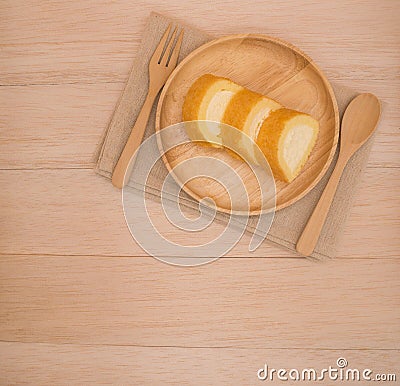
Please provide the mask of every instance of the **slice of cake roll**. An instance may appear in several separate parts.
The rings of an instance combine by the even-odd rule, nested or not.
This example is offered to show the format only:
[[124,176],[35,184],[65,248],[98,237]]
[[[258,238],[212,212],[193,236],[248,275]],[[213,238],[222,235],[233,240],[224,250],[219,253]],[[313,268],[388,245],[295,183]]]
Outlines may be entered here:
[[[285,108],[274,100],[263,95],[244,88],[227,79],[208,74],[197,79],[189,90],[185,98],[183,109],[183,121],[212,121],[227,124],[220,126],[205,122],[197,123],[196,133],[187,133],[191,139],[199,139],[212,143],[216,146],[221,145],[233,149],[237,153],[236,158],[243,158],[259,165],[257,146],[267,159],[275,177],[283,181],[290,182],[298,175],[306,162],[316,142],[319,129],[318,121],[307,114]],[[229,151],[230,155],[235,155],[233,151]]]
[[256,142],[267,159],[275,177],[286,182],[291,182],[298,175],[305,164],[316,142],[319,129],[319,125],[317,121],[309,115],[293,110],[283,108],[272,112],[263,123],[259,131]]
[[[183,107],[183,121],[209,121],[221,123],[226,109],[233,96],[243,88],[230,80],[225,78],[219,77],[209,74],[205,74],[195,81],[189,90],[186,96]],[[199,122],[197,125],[198,132],[196,134],[196,139],[201,139],[207,142],[214,146],[222,145],[222,140],[220,134],[220,125],[216,124],[210,124],[207,122]]]
[[[256,153],[254,147],[254,142],[264,121],[272,111],[283,107],[277,102],[260,94],[247,89],[242,89],[232,97],[225,111],[221,122],[236,128],[240,131],[237,133],[229,129],[229,127],[223,126],[221,130],[221,136],[224,144],[234,149],[240,154],[245,155],[247,159],[251,160],[257,164]],[[253,141],[249,140],[249,136]],[[239,135],[243,133],[246,135]]]

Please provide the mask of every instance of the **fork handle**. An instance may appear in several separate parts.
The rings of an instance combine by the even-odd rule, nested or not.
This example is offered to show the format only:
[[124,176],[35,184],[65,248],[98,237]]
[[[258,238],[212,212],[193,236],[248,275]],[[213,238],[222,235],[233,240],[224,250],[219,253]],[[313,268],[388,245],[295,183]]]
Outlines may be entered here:
[[[142,141],[149,117],[157,92],[153,92],[149,91],[139,114],[123,150],[112,174],[112,183],[116,188],[122,189],[129,177],[134,164],[135,159],[130,163],[131,158],[139,147]],[[126,180],[124,183],[125,175],[127,176]]]

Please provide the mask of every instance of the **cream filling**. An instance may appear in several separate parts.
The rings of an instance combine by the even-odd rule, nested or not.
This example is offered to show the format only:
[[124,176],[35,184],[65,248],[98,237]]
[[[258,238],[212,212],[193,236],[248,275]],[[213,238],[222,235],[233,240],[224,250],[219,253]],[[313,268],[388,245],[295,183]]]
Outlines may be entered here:
[[206,113],[206,119],[209,120],[220,122],[222,121],[226,108],[234,94],[234,92],[226,90],[224,90],[216,93],[211,99],[208,106]]
[[[207,107],[205,120],[210,121],[217,122],[221,123],[226,109],[230,101],[234,94],[234,92],[226,90],[224,90],[216,93],[211,99]],[[219,137],[221,129],[219,124],[206,123],[203,127],[204,129],[202,134],[207,141],[221,143],[221,138]]]
[[258,111],[253,120],[252,124],[250,125],[249,136],[254,140],[256,140],[258,136],[259,132],[260,129],[264,121],[269,115],[272,109],[268,107],[265,108]]
[[268,107],[264,107],[257,112],[254,117],[252,121],[248,126],[247,133],[246,133],[254,142],[249,141],[251,140],[247,138],[243,138],[240,142],[240,146],[242,149],[246,149],[248,155],[253,162],[253,163],[257,163],[257,158],[255,152],[256,141],[261,127],[264,121],[269,115],[272,109]]
[[248,161],[257,164],[257,160],[255,152],[255,148],[256,144],[249,138],[243,133],[239,142],[239,149],[240,149],[248,155]]
[[283,157],[292,174],[296,171],[304,157],[309,155],[305,153],[308,151],[314,132],[312,128],[306,125],[300,125],[295,127],[288,132],[284,139],[283,148]]

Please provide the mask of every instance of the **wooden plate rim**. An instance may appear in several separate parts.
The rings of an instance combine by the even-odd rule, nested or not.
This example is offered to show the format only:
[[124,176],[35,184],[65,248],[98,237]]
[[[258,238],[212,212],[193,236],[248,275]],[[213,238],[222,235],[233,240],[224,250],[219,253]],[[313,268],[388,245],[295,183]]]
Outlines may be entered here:
[[[326,163],[312,183],[302,192],[295,197],[275,207],[275,211],[283,209],[293,204],[302,198],[314,188],[326,173],[333,159],[338,145],[339,133],[339,114],[337,102],[332,86],[322,71],[309,56],[297,47],[290,43],[281,39],[263,34],[233,34],[214,39],[202,45],[194,50],[181,61],[173,71],[167,80],[161,92],[157,106],[155,121],[155,132],[161,131],[161,112],[165,97],[171,83],[182,67],[200,52],[207,49],[212,46],[226,41],[238,39],[251,39],[262,40],[268,42],[272,42],[290,49],[307,60],[310,65],[315,69],[322,80],[328,92],[333,105],[335,125],[334,126],[334,134],[333,143]],[[163,161],[169,172],[179,185],[179,180],[173,171],[166,156],[163,151],[163,145],[159,137],[157,137],[157,143],[162,156]],[[181,186],[185,192],[198,201],[203,199],[185,186]],[[248,213],[250,215],[258,215],[266,212],[262,210],[253,210]],[[217,206],[217,210],[224,213],[233,213],[234,211],[222,208]]]

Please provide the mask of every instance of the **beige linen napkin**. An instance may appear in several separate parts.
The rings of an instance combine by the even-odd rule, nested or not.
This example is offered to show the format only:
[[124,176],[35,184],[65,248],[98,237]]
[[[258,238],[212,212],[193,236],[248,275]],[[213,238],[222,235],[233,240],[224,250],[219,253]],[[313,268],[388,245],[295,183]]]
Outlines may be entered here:
[[[96,161],[95,171],[109,179],[117,162],[146,96],[148,87],[148,63],[163,33],[171,20],[159,14],[152,13],[146,26],[141,45],[138,51],[128,80],[96,155]],[[335,257],[340,234],[352,204],[352,200],[362,171],[365,167],[371,146],[371,140],[350,160],[343,174],[321,235],[312,257],[320,259]],[[289,207],[276,212],[273,223],[267,236],[268,240],[294,251],[296,243],[324,188],[335,164],[336,157],[329,170],[316,187],[302,199]],[[210,36],[185,24],[185,32],[179,60],[187,56],[190,52],[212,39]],[[167,170],[161,159],[153,169],[147,181],[146,192],[155,199],[159,198],[162,184],[167,174]],[[333,85],[341,117],[347,105],[358,93],[337,85]],[[145,134],[145,139],[154,133],[157,100],[153,107]],[[182,204],[189,208],[198,209],[198,203],[184,192],[180,198]],[[139,153],[133,172],[146,163],[146,154]],[[247,224],[246,230],[254,233],[257,222],[257,216],[253,216]],[[217,220],[224,222],[228,220],[227,215],[218,212]],[[145,189],[140,185],[137,189]],[[238,223],[242,220],[237,218]]]

